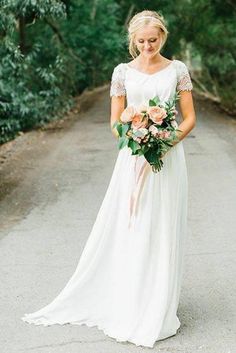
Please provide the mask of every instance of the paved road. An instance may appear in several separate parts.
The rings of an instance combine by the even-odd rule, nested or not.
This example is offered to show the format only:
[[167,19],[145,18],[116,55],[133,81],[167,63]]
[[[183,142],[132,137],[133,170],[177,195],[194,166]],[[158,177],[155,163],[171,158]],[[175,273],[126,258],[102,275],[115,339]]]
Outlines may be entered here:
[[73,325],[44,327],[26,324],[19,319],[24,313],[36,311],[50,302],[61,290],[74,271],[111,177],[117,154],[116,142],[110,131],[109,120],[109,93],[105,91],[97,96],[95,104],[88,110],[79,114],[77,118],[64,128],[33,132],[18,139],[18,148],[15,152],[7,151],[8,156],[2,167],[1,178],[1,236],[0,240],[1,298],[0,344],[2,353],[88,353],[156,352],[173,353],[181,352],[188,353],[232,353],[236,351],[235,334],[235,295],[236,291],[235,278],[236,180],[236,121],[205,102],[199,100],[195,102],[197,110],[197,125],[184,141],[189,179],[189,209],[188,222],[189,234],[185,258],[186,267],[178,312],[182,325],[177,335],[162,341],[157,342],[153,350],[137,347],[130,343],[118,343],[113,339],[106,336],[99,329]]

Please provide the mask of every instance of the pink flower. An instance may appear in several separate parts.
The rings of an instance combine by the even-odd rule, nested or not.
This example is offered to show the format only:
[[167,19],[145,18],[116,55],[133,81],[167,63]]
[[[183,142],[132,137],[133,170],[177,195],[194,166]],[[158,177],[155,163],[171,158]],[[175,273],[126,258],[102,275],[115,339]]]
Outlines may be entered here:
[[137,114],[133,117],[131,127],[135,129],[144,128],[148,125],[148,118],[142,115],[144,114],[141,113],[135,113]]
[[177,124],[176,120],[172,120],[170,123],[172,127],[176,128],[174,129],[178,128],[178,122]]
[[141,142],[141,138],[139,137],[133,136],[133,140],[139,143]]
[[132,136],[133,140],[138,142],[139,143],[143,141],[144,142],[146,142],[149,138],[148,133],[149,133],[148,129],[144,128],[139,128],[141,129],[133,129],[132,132]]
[[170,136],[170,131],[164,131],[164,138],[169,138]]
[[152,125],[149,127],[149,130],[153,136],[157,136],[158,135],[158,131],[159,131],[156,126]]
[[170,131],[164,130],[159,130],[156,126],[152,125],[149,128],[149,130],[154,137],[159,138],[169,138],[171,134]]
[[171,111],[174,115],[178,115],[178,111],[173,107],[171,110]]
[[165,109],[158,106],[153,106],[149,107],[147,112],[149,115],[151,120],[155,123],[159,125],[161,125],[163,121],[163,120],[167,115],[166,111]]
[[122,113],[120,117],[121,122],[126,123],[132,121],[133,118],[136,114],[137,113],[135,108],[133,106],[129,106],[125,108]]
[[158,136],[163,139],[171,137],[170,136],[170,131],[165,130],[161,130],[160,132],[159,130]]
[[144,143],[148,141],[149,141],[149,135],[146,135],[143,139],[143,141]]

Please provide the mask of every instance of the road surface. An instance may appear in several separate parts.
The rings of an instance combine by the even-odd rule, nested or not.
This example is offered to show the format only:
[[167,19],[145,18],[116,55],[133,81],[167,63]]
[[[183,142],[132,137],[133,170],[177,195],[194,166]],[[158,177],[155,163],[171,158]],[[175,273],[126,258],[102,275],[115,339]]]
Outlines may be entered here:
[[35,131],[22,135],[15,141],[1,148],[0,161],[2,166],[0,191],[1,203],[0,263],[1,267],[1,301],[0,344],[2,353],[124,353],[140,352],[187,353],[232,353],[236,351],[235,299],[236,287],[235,277],[236,193],[236,121],[206,102],[195,98],[197,125],[183,141],[188,171],[189,185],[188,239],[185,257],[185,270],[178,313],[181,324],[178,334],[168,339],[156,342],[154,349],[137,347],[131,343],[118,343],[95,327],[78,326],[68,325],[64,326],[54,325],[49,327],[30,325],[20,319],[23,314],[38,310],[53,300],[68,281],[75,269],[105,193],[112,173],[118,151],[117,143],[110,130],[109,120],[110,108],[109,92],[105,89],[95,96],[94,104],[88,102],[88,109],[77,114],[67,123],[41,131]]

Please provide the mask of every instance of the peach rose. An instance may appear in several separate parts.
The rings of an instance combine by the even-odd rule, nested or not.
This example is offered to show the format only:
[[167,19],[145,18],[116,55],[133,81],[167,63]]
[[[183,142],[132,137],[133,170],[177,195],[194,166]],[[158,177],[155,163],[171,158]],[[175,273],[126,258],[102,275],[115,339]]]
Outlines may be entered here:
[[139,113],[135,113],[137,114],[133,117],[131,127],[135,129],[144,128],[148,125],[148,117],[143,116],[143,114]]
[[142,104],[137,107],[137,112],[139,113],[146,112],[148,110],[148,106],[144,104]]
[[152,106],[150,107],[149,107],[147,112],[148,112],[149,115],[151,120],[155,123],[159,125],[161,125],[163,121],[163,120],[167,115],[166,111],[165,109],[158,106]]
[[126,123],[132,121],[133,118],[136,114],[137,113],[135,108],[133,106],[129,106],[125,108],[122,113],[120,117],[121,122]]

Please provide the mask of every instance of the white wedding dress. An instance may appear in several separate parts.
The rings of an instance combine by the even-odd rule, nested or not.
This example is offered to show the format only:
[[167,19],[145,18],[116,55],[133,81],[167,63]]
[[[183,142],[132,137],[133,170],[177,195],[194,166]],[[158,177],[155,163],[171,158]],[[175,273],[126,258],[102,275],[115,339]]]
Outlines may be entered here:
[[[128,147],[119,150],[110,182],[95,221],[74,273],[66,285],[53,301],[38,311],[24,315],[21,320],[38,325],[68,324],[94,326],[119,342],[129,341],[138,346],[153,347],[156,341],[175,335],[180,324],[177,314],[183,269],[184,246],[186,241],[188,180],[183,146],[181,140],[167,152],[163,158],[164,166],[160,172],[154,173],[144,157],[132,155]],[[192,82],[186,65],[181,60],[173,60],[168,66],[153,74],[148,74],[131,67],[129,63],[120,63],[114,69],[111,82],[110,95],[126,95],[127,105],[139,105],[158,95],[161,101],[168,100],[178,90],[192,90]]]

